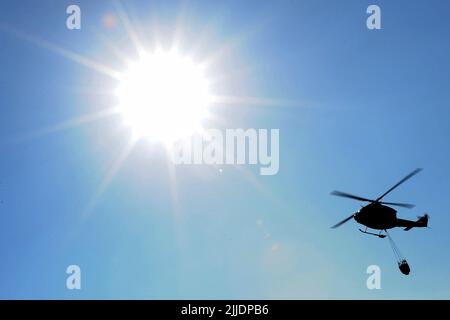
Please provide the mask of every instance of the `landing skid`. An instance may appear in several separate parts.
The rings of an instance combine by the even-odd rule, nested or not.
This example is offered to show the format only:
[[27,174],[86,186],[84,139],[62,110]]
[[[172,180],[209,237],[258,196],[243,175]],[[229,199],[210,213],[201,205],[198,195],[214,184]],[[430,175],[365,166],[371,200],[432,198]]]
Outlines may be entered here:
[[367,232],[367,228],[366,230],[359,229],[360,232],[371,235],[376,236],[380,238],[385,238],[386,236],[385,234],[381,234],[381,230],[380,233],[376,234],[378,233]]

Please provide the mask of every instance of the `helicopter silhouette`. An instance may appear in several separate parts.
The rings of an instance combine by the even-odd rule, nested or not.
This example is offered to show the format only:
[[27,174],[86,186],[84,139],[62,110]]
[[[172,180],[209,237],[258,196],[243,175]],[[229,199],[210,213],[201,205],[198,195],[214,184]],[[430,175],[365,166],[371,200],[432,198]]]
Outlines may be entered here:
[[[397,217],[397,211],[389,206],[395,206],[407,208],[414,208],[413,204],[387,202],[381,201],[384,197],[406,181],[421,171],[422,169],[418,168],[406,176],[380,196],[374,200],[339,191],[334,191],[330,194],[337,196],[348,198],[365,202],[369,202],[369,204],[363,207],[358,211],[335,225],[331,228],[336,228],[353,219],[366,227],[365,230],[359,229],[363,233],[376,236],[380,238],[388,237],[391,246],[397,261],[400,271],[405,275],[410,274],[410,267],[407,261],[403,256],[387,230],[398,227],[403,227],[406,232],[415,227],[427,227],[429,218],[428,214],[419,217],[417,221],[402,219]],[[367,232],[368,228],[379,230],[379,233]],[[384,230],[385,234],[381,234]]]
[[[369,202],[369,204],[363,207],[358,211],[335,225],[331,228],[336,228],[353,219],[360,224],[364,225],[366,228],[365,230],[359,229],[361,232],[383,238],[387,236],[387,229],[391,229],[397,227],[404,227],[404,230],[407,231],[415,227],[427,227],[429,216],[426,214],[420,217],[415,221],[397,218],[397,212],[398,211],[388,206],[394,206],[408,208],[413,208],[415,205],[404,203],[397,203],[381,201],[384,197],[406,181],[421,171],[422,169],[418,168],[406,176],[380,196],[374,200],[339,191],[334,191],[330,194],[337,196],[348,198],[365,202]],[[379,233],[367,232],[368,228],[376,230],[380,230]],[[386,234],[381,234],[384,230]]]

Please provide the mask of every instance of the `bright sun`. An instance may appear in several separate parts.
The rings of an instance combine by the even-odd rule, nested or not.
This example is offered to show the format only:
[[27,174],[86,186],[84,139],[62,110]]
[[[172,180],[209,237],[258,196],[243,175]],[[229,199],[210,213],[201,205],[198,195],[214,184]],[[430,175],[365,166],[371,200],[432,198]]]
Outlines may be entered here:
[[126,72],[121,75],[120,84],[117,90],[117,94],[119,101],[119,109],[126,124],[132,128],[135,137],[146,137],[154,141],[161,141],[165,143],[170,143],[182,138],[186,138],[202,129],[202,121],[207,117],[207,108],[210,101],[210,96],[208,90],[208,83],[202,67],[193,63],[190,59],[181,56],[173,51],[167,52],[160,50],[151,53],[145,53],[141,55],[139,60],[130,64]]

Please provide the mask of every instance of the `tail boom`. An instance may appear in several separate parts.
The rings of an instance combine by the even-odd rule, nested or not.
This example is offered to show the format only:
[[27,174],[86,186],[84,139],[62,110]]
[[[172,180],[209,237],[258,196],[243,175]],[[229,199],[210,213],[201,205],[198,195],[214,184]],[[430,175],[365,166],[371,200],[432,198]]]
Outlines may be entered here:
[[428,214],[425,214],[425,215],[421,217],[416,221],[407,220],[403,219],[397,219],[397,227],[405,227],[404,231],[408,231],[413,228],[416,227],[427,227],[428,225],[428,221],[429,217]]

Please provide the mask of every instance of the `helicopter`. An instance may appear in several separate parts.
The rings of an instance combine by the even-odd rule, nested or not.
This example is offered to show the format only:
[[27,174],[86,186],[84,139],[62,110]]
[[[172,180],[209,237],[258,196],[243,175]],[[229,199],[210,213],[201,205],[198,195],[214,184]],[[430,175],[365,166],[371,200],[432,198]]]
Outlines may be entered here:
[[[429,217],[427,213],[420,217],[416,221],[403,219],[397,217],[397,211],[389,206],[394,206],[413,209],[414,205],[406,203],[401,203],[387,202],[381,201],[384,197],[406,181],[421,171],[422,169],[418,168],[406,176],[376,199],[370,199],[353,195],[345,192],[338,191],[334,191],[330,194],[337,196],[353,199],[369,203],[358,211],[335,225],[331,228],[336,228],[353,219],[360,224],[366,226],[365,230],[358,229],[363,233],[383,238],[388,237],[391,246],[397,260],[398,266],[401,272],[405,275],[410,274],[410,268],[407,261],[402,255],[399,249],[389,234],[387,230],[398,227],[403,227],[406,232],[415,227],[427,227]],[[381,231],[377,233],[367,231],[368,228]]]
[[[414,205],[406,203],[401,203],[385,202],[381,200],[399,186],[412,177],[423,170],[419,168],[413,171],[406,176],[376,199],[370,199],[353,195],[345,192],[337,191],[330,192],[333,195],[352,199],[370,203],[368,205],[364,206],[358,211],[335,225],[331,228],[336,228],[353,219],[360,224],[366,227],[365,230],[359,229],[362,232],[367,234],[376,236],[381,238],[385,238],[387,234],[387,229],[402,227],[407,231],[415,227],[427,227],[429,216],[426,214],[420,217],[415,221],[403,219],[397,217],[397,211],[389,206],[394,206],[406,208],[413,208]],[[368,228],[381,231],[377,233],[367,231]],[[386,234],[382,234],[383,230]]]

